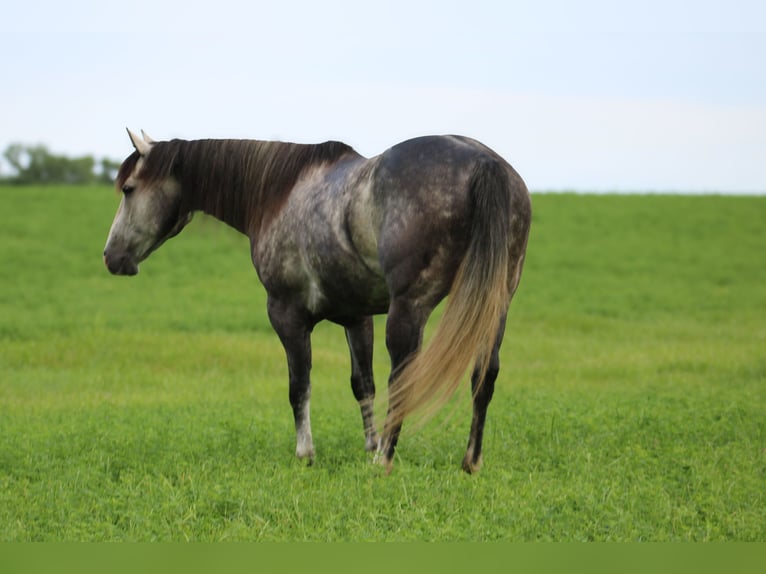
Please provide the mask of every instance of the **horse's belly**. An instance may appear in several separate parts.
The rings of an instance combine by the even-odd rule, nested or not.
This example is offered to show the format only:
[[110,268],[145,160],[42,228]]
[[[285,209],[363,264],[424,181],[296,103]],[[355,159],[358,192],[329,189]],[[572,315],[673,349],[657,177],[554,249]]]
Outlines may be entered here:
[[309,292],[307,306],[311,311],[322,318],[346,317],[356,317],[383,313],[387,312],[389,304],[389,293],[385,282],[382,278],[365,269],[357,269],[355,273],[341,272],[326,275],[314,284],[314,293]]

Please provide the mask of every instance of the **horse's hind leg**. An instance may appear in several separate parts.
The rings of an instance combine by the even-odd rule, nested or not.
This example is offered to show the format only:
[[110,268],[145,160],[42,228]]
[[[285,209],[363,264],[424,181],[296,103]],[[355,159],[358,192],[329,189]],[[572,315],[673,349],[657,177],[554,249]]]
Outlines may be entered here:
[[365,447],[367,451],[373,451],[377,448],[378,440],[373,417],[373,407],[375,390],[372,363],[373,351],[373,337],[374,333],[372,317],[365,317],[356,324],[346,327],[346,336],[351,355],[352,372],[351,377],[351,385],[353,393],[360,406],[365,436]]
[[[396,386],[396,376],[407,359],[418,350],[422,341],[423,329],[429,313],[417,310],[409,301],[401,300],[394,300],[391,304],[388,315],[386,329],[386,343],[391,361],[391,373],[389,379],[389,403],[388,414],[391,415],[392,410],[390,398]],[[401,422],[391,425],[388,419],[379,445],[377,461],[383,465],[390,471],[392,466],[394,454],[401,428]]]
[[480,468],[482,460],[482,450],[483,434],[487,411],[494,392],[495,382],[499,372],[499,352],[505,329],[506,317],[502,316],[497,336],[491,355],[487,371],[481,381],[478,370],[474,369],[471,380],[473,400],[473,415],[467,449],[462,464],[463,470],[470,474],[477,472]]

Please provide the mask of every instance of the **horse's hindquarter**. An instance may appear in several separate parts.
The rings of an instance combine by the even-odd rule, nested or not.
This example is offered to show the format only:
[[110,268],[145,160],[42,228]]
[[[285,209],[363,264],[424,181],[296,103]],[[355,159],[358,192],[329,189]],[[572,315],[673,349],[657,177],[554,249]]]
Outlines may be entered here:
[[406,293],[411,300],[421,299],[426,307],[434,304],[448,292],[458,266],[463,257],[469,239],[471,211],[468,183],[478,161],[487,156],[488,150],[470,140],[451,136],[430,136],[407,141],[393,147],[381,156],[377,172],[374,191],[375,201],[384,213],[379,238],[379,254],[392,296]]

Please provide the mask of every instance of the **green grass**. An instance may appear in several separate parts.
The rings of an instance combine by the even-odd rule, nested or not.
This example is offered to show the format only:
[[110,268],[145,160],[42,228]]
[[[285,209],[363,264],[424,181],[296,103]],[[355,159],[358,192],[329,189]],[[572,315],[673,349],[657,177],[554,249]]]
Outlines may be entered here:
[[[216,222],[202,218],[152,256],[136,278],[112,278],[103,267],[100,255],[118,199],[107,188],[0,188],[0,540],[514,540],[715,540],[766,541],[766,198],[537,195],[525,275],[511,311],[498,384],[486,429],[484,467],[478,476],[466,476],[459,469],[470,419],[466,393],[457,398],[453,412],[403,436],[393,473],[388,477],[364,454],[360,415],[349,386],[349,358],[341,328],[323,323],[315,329],[312,412],[317,461],[309,468],[293,458],[294,438],[283,351],[265,316],[265,295],[250,264],[247,240]],[[377,318],[375,370],[379,389],[378,412],[383,413],[388,362],[383,343],[383,318]]]

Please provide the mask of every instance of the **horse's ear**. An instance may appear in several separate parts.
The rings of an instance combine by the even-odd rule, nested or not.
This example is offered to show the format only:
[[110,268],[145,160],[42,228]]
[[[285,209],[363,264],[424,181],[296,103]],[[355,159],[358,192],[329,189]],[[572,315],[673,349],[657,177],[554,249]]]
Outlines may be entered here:
[[141,134],[145,142],[152,145],[156,143],[157,142],[142,129]]
[[151,147],[150,143],[140,138],[135,134],[128,128],[126,128],[131,141],[134,147],[138,152],[141,156],[145,156],[150,151]]

